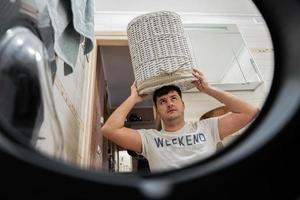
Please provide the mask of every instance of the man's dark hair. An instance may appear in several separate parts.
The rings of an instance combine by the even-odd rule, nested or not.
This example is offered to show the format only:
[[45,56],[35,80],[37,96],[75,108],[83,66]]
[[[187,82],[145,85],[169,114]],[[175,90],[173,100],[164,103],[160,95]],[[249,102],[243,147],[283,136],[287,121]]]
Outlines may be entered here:
[[168,86],[164,86],[156,90],[155,91],[153,94],[153,101],[155,105],[156,106],[157,106],[156,101],[156,99],[162,96],[167,94],[172,91],[176,91],[180,97],[181,99],[182,97],[181,91],[179,87],[174,85],[166,85]]

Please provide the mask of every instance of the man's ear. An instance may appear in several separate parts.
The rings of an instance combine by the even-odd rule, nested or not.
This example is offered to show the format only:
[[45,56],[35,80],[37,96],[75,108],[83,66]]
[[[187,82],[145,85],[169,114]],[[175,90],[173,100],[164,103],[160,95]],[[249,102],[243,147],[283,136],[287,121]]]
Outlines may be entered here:
[[158,117],[160,118],[160,115],[157,108],[155,104],[153,106],[154,114],[156,115],[154,116],[155,118]]
[[160,114],[157,108],[154,110],[156,110],[156,114],[160,119]]

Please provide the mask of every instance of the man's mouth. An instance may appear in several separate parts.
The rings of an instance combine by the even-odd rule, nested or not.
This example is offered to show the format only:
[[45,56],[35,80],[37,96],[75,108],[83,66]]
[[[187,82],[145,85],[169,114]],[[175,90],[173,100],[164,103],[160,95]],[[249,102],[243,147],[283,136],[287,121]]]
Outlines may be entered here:
[[167,113],[171,113],[176,111],[176,109],[171,109],[167,111]]

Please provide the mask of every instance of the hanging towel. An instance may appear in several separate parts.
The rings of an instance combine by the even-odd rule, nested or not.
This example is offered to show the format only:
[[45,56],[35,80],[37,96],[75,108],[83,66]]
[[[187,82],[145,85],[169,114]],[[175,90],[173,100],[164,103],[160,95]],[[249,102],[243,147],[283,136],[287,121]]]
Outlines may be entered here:
[[54,46],[54,31],[52,25],[51,27],[51,23],[47,8],[46,3],[47,0],[38,0],[37,2],[36,0],[36,5],[39,11],[38,22],[38,28],[41,34],[40,35],[44,45],[45,45],[48,55],[48,59],[52,77],[52,83],[53,85],[54,81],[56,74],[57,69],[55,53]]
[[92,50],[94,46],[94,0],[47,0],[47,8],[48,12],[54,31],[54,49],[57,55],[68,65],[72,68],[75,67],[78,55],[80,42],[82,37],[84,38],[83,43],[84,41],[83,51],[84,55],[88,54]]

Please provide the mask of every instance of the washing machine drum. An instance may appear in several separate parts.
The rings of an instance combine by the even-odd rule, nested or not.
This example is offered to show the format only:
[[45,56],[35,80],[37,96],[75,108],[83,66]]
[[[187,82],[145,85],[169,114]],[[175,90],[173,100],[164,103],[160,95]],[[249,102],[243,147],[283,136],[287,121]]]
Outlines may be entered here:
[[0,116],[1,132],[14,140],[24,143],[30,143],[33,135],[34,130],[38,129],[41,123],[42,111],[40,80],[41,76],[40,70],[45,68],[47,64],[47,55],[45,52],[45,48],[33,26],[34,21],[30,21],[28,16],[16,15],[5,22],[5,24],[1,26],[0,45]]

